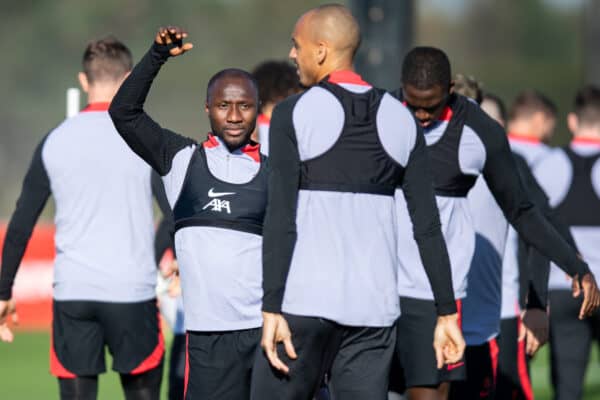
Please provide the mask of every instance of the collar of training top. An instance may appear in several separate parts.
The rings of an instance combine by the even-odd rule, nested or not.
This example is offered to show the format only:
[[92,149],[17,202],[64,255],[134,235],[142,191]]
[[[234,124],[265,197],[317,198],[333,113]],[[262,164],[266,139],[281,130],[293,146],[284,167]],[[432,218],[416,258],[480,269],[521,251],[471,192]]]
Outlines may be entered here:
[[571,142],[571,144],[581,145],[596,146],[600,146],[600,138],[582,137],[575,137]]
[[267,115],[260,113],[257,118],[257,123],[261,125],[269,125],[270,123],[270,119]]
[[327,79],[329,83],[340,84],[350,84],[364,86],[372,86],[364,81],[361,76],[353,71],[347,70],[341,70],[339,71],[335,71],[330,73]]
[[535,144],[540,144],[541,140],[540,139],[533,136],[522,133],[510,132],[509,131],[508,136],[509,140],[513,141],[524,142]]
[[108,111],[110,104],[110,102],[94,102],[96,103],[91,103],[87,105],[84,109],[81,110],[81,112],[91,112]]
[[[245,154],[251,158],[256,162],[260,162],[260,154],[259,150],[260,146],[259,144],[251,141],[251,142],[240,148],[230,153],[236,155]],[[225,150],[228,151],[227,147],[222,143],[222,140],[211,133],[208,133],[207,139],[202,144],[205,149],[208,149],[220,147]]]

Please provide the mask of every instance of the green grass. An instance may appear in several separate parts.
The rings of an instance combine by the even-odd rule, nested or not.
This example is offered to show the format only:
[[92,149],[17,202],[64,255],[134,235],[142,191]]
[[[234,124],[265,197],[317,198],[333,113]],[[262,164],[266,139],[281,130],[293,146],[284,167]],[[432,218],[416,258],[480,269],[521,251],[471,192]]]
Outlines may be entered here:
[[[15,339],[12,344],[0,343],[0,399],[5,400],[38,399],[59,400],[57,380],[49,372],[49,334],[44,332],[19,332],[15,333]],[[118,374],[110,370],[112,362],[107,354],[106,364],[108,372],[100,376],[99,383],[99,400],[114,400],[124,398],[120,385]],[[167,371],[165,367],[161,398],[167,399]],[[167,358],[170,347],[171,337],[166,336]]]
[[[4,400],[23,399],[58,399],[58,388],[55,380],[48,372],[48,355],[49,337],[47,333],[41,333],[17,332],[14,343],[10,344],[0,343],[0,398]],[[532,364],[532,376],[536,400],[551,400],[551,389],[549,381],[549,370],[547,348],[546,346],[535,358]],[[586,378],[585,400],[600,400],[600,368],[597,351],[594,350]],[[99,400],[113,400],[123,398],[117,374],[112,371],[101,376],[99,386]],[[163,396],[166,400],[166,369],[162,390]],[[170,346],[170,337],[167,337],[167,351]],[[107,355],[107,366],[110,366],[110,360]]]

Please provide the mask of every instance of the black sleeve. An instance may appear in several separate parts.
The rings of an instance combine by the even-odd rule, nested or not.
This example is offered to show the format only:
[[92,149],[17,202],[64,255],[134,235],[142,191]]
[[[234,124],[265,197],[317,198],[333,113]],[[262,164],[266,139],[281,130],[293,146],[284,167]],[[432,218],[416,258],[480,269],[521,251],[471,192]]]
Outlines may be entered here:
[[162,180],[156,172],[153,172],[151,177],[152,191],[163,216],[161,221],[158,226],[155,236],[154,248],[155,250],[155,258],[157,266],[166,250],[171,249],[174,253],[174,243],[173,239],[174,233],[174,220],[171,208],[168,202]]
[[36,222],[46,203],[51,192],[49,179],[42,160],[42,150],[45,139],[37,147],[23,182],[22,190],[15,209],[8,226],[2,250],[2,266],[0,272],[0,300],[9,300],[12,296],[12,288],[17,271]]
[[402,187],[413,226],[413,232],[425,270],[432,288],[438,315],[446,315],[456,313],[456,306],[452,284],[451,270],[449,258],[445,241],[441,231],[441,225],[433,188],[432,177],[427,156],[426,145],[422,132],[419,128],[415,145],[406,167]]
[[157,123],[144,111],[143,106],[153,81],[162,66],[169,57],[169,46],[154,44],[132,71],[128,78],[124,81],[116,95],[113,99],[109,109],[110,115],[117,130],[132,150],[148,163],[162,176],[166,175],[170,170],[173,157],[180,150],[195,143],[192,139],[187,138],[163,128]]
[[486,160],[483,170],[484,177],[492,193],[507,219],[519,234],[522,239],[539,250],[543,254],[562,268],[571,276],[577,274],[581,276],[589,271],[587,264],[578,258],[576,253],[547,220],[538,207],[531,202],[519,175],[506,135],[502,127],[473,105],[470,118],[469,124],[481,138],[486,150]]
[[263,311],[280,313],[284,294],[285,284],[289,270],[297,236],[296,227],[296,216],[300,174],[300,159],[296,137],[292,119],[292,112],[299,96],[293,96],[278,104],[273,111],[270,127],[269,144],[270,154],[269,161],[268,202],[263,227]]
[[[520,275],[524,277],[521,281],[522,288],[521,301],[522,306],[524,305],[528,308],[537,308],[545,310],[547,305],[547,299],[548,283],[550,267],[550,260],[533,247],[528,245],[520,238],[519,249],[519,267]],[[574,239],[568,226],[561,221],[549,204],[549,200],[545,193],[533,175],[524,158],[518,155],[514,154],[516,164],[521,178],[531,200],[541,211],[544,216],[560,235],[575,251],[577,250]]]

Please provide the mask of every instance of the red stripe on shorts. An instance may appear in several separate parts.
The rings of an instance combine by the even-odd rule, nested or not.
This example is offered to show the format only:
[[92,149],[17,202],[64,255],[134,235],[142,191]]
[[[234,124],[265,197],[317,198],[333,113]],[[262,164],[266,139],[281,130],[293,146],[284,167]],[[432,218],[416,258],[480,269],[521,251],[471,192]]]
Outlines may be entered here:
[[[517,363],[518,373],[521,385],[521,388],[526,400],[532,400],[534,399],[532,387],[527,367],[526,361],[525,340],[518,340],[518,346]],[[522,322],[519,316],[517,327],[517,332],[519,332],[521,327]]]
[[160,365],[163,359],[165,349],[164,342],[164,338],[162,333],[161,324],[161,319],[159,313],[157,317],[158,329],[158,341],[157,345],[151,354],[144,360],[135,368],[129,373],[134,375],[143,373],[153,369]]
[[66,378],[70,379],[77,378],[75,374],[67,370],[62,364],[58,358],[55,351],[53,338],[54,334],[53,331],[51,335],[50,350],[50,370],[51,374],[58,378]]
[[189,363],[189,335],[190,334],[186,333],[186,345],[185,362],[184,383],[184,399],[186,398],[187,394],[188,383],[189,375],[189,368],[190,370]]

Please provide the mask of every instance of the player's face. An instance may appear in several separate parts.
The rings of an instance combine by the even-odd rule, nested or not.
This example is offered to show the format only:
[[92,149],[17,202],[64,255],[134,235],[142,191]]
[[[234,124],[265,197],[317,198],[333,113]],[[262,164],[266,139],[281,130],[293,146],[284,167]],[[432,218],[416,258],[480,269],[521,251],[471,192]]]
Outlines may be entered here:
[[304,15],[296,24],[292,37],[292,46],[289,53],[289,57],[296,66],[301,84],[305,86],[311,86],[318,83],[319,77],[318,70],[319,66],[318,51],[318,46],[314,41],[308,28],[307,20],[308,16]]
[[249,80],[241,77],[225,77],[216,82],[211,91],[206,107],[213,134],[221,138],[226,144],[231,151],[247,144],[254,129],[256,124],[257,112],[257,93],[255,88]]
[[447,103],[450,93],[448,89],[439,85],[435,85],[427,89],[418,89],[408,83],[403,86],[403,94],[406,105],[423,127],[426,127],[437,120],[441,115]]

